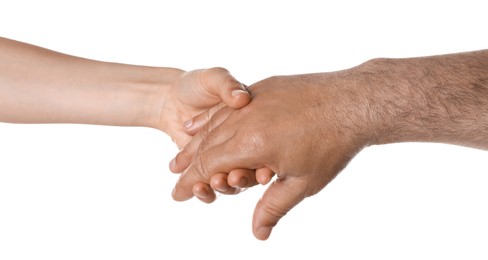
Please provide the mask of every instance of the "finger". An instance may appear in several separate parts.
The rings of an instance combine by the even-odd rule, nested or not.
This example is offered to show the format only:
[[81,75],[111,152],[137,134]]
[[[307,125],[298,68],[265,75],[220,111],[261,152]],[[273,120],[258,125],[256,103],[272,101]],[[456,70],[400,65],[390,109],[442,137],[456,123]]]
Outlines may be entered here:
[[255,172],[254,170],[244,169],[235,169],[230,172],[228,177],[227,180],[229,185],[233,187],[240,188],[248,188],[256,185],[257,184]]
[[210,185],[212,189],[216,190],[222,194],[228,195],[232,195],[237,194],[243,191],[243,189],[234,187],[232,187],[228,184],[227,177],[228,179],[228,174],[222,173],[220,174],[216,174],[212,176],[210,181]]
[[216,113],[224,107],[226,106],[226,104],[222,102],[221,102],[204,112],[190,119],[185,122],[184,123],[183,131],[187,134],[191,136],[193,136],[197,133],[208,123],[215,113]]
[[201,132],[201,133],[193,137],[187,145],[170,161],[169,166],[170,171],[174,173],[180,173],[186,169],[191,163],[197,151],[200,144],[204,137],[205,132]]
[[[243,144],[243,137],[236,136],[237,134],[234,122],[227,119],[231,113],[237,112],[229,108],[224,108],[213,116],[217,119],[221,114],[225,117],[227,121],[218,126],[212,131],[207,133],[194,153],[190,155],[186,152],[182,151],[177,157],[174,169],[184,169],[184,167],[179,166],[180,162],[179,158],[192,156],[198,153],[191,161],[188,167],[180,176],[176,184],[172,194],[174,200],[179,201],[190,199],[193,195],[191,191],[194,184],[200,182],[209,183],[211,176],[217,173],[222,173],[229,172],[234,169],[254,169],[262,167],[262,162],[263,158],[259,156],[250,155],[251,152]],[[213,118],[209,124],[212,125]],[[208,132],[204,129],[203,133]],[[200,132],[197,136],[201,136]]]
[[[180,176],[173,190],[172,195],[173,199],[177,201],[184,201],[189,199],[193,197],[194,193],[192,189],[195,184],[200,183],[210,183],[210,179],[212,175],[222,172],[228,172],[224,170],[215,170],[209,171],[208,168],[214,169],[218,169],[219,162],[222,157],[218,156],[216,151],[220,149],[222,145],[218,145],[215,149],[199,154],[192,162],[189,166]],[[216,158],[215,160],[213,159],[211,161],[207,160],[208,156],[212,158]],[[176,159],[176,163],[180,163],[180,159]],[[180,152],[176,158],[180,158]]]
[[216,174],[211,177],[210,184],[211,188],[220,192],[221,193],[225,193],[229,191],[232,187],[228,184],[227,178],[228,174],[224,173],[220,173]]
[[[169,168],[173,173],[179,173],[186,169],[191,163],[195,155],[199,149],[201,144],[202,140],[216,128],[226,120],[232,111],[231,109],[227,109],[223,108],[216,113],[215,114],[210,122],[205,125],[204,129],[194,136],[188,144],[170,161]],[[214,134],[213,137],[206,141],[214,145],[221,140],[226,139],[230,133],[226,131],[219,134]]]
[[216,67],[214,68],[206,69],[201,71],[200,75],[200,81],[208,92],[213,95],[218,96],[222,99],[222,101],[230,107],[236,109],[243,107],[248,104],[251,100],[251,96],[247,91],[244,85],[235,79],[225,68]]
[[266,167],[264,167],[256,170],[256,174],[255,174],[257,182],[261,184],[261,185],[265,185],[269,183],[273,177],[274,176],[274,172],[270,169]]
[[[179,201],[183,201],[191,198],[193,194],[191,191],[193,185],[199,182],[209,183],[211,176],[217,173],[228,172],[234,169],[257,168],[258,162],[253,158],[249,159],[247,155],[236,149],[238,140],[237,142],[235,138],[223,142],[205,150],[205,151],[199,153],[192,162],[192,163],[180,176],[176,184],[172,194],[174,200]],[[215,131],[216,135],[223,135],[228,131],[216,129]],[[232,137],[234,133],[230,133]]]
[[261,199],[256,206],[253,217],[253,232],[256,238],[262,240],[266,240],[270,235],[273,228],[285,214],[305,198],[304,194],[305,186],[297,179],[276,179],[268,188]]
[[193,194],[200,200],[203,202],[207,203],[211,203],[216,200],[216,195],[215,193],[208,184],[202,183],[198,183],[194,185],[192,189]]

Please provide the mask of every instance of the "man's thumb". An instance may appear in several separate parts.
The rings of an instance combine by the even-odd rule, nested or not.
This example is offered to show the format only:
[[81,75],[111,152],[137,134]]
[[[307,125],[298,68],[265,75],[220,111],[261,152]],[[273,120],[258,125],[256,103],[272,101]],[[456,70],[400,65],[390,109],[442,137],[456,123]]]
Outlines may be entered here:
[[261,199],[257,204],[254,212],[253,221],[253,232],[256,238],[262,240],[266,240],[270,235],[272,230],[283,216],[290,210],[305,198],[303,190],[305,186],[296,179],[286,178],[288,179],[276,179],[268,188]]

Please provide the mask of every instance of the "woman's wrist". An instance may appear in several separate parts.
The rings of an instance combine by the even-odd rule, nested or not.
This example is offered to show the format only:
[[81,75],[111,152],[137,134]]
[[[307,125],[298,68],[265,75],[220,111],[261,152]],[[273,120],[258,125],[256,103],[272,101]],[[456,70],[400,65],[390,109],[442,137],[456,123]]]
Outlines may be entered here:
[[163,121],[165,112],[164,110],[165,104],[171,96],[171,88],[179,78],[184,71],[172,68],[148,67],[128,65],[121,65],[127,67],[122,69],[118,63],[113,69],[125,73],[122,77],[122,81],[117,83],[119,79],[113,78],[114,85],[120,84],[117,96],[123,97],[126,101],[125,107],[120,107],[119,110],[124,118],[124,125],[149,127],[159,129],[166,132],[165,125]]

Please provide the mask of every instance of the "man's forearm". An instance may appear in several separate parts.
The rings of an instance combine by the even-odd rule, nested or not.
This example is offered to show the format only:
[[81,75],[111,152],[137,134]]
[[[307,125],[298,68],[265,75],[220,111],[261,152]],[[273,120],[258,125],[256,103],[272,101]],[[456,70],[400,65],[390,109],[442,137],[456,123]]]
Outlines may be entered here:
[[73,123],[115,125],[155,126],[159,117],[156,106],[160,106],[160,100],[155,100],[156,94],[164,87],[165,77],[170,77],[181,71],[168,69],[126,65],[94,61],[66,55],[30,45],[6,39],[0,37],[0,121],[18,123]]
[[474,52],[405,59],[381,59],[373,60],[360,68],[363,73],[363,78],[369,87],[368,100],[370,109],[371,121],[376,124],[373,143],[386,143],[411,141],[428,142],[439,142],[488,149],[488,50]]

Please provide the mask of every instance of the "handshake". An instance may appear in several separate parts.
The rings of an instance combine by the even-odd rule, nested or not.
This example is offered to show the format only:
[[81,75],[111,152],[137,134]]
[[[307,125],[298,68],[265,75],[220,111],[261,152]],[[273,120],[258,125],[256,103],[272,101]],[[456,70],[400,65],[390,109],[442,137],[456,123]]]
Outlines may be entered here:
[[253,220],[253,233],[258,239],[265,240],[270,236],[272,229],[285,214],[304,199],[320,192],[364,147],[397,142],[439,142],[488,149],[488,51],[484,50],[471,52],[405,59],[374,59],[349,69],[333,72],[271,77],[246,87],[235,79],[225,68],[213,68],[186,72],[175,68],[148,67],[104,62],[79,58],[0,37],[0,122],[19,123],[75,123],[126,126],[141,126],[159,129],[171,136],[181,150],[170,163],[170,171],[181,174],[172,195],[176,201],[185,201],[195,196],[208,204],[216,199],[215,191],[225,194],[237,194],[244,189],[260,184],[270,184],[255,208]]
[[[174,128],[165,130],[182,149],[170,163],[170,170],[181,175],[173,191],[173,198],[178,201],[184,201],[194,196],[206,203],[211,203],[216,199],[215,191],[225,194],[237,194],[243,189],[259,184],[267,184],[276,177],[256,206],[253,219],[253,232],[258,239],[268,239],[272,229],[283,216],[303,199],[316,193],[326,186],[360,149],[372,143],[371,119],[362,117],[369,111],[371,89],[364,84],[364,74],[370,65],[334,73],[272,77],[254,84],[247,88],[221,67],[184,73],[174,87],[172,98],[166,102],[163,111],[177,111],[176,113],[162,112],[161,123]],[[202,112],[194,113],[195,108],[209,108]],[[388,116],[378,114],[377,119]]]

